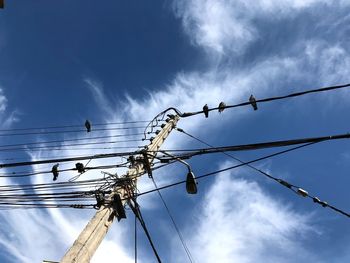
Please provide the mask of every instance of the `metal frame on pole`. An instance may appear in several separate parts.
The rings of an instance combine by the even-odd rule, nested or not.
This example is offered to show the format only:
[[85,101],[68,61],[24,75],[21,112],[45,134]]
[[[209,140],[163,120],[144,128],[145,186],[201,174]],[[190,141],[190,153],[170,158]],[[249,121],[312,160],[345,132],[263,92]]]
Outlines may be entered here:
[[[89,262],[100,244],[106,235],[116,216],[120,219],[114,208],[109,204],[103,204],[86,226],[75,241],[70,249],[69,249],[61,260],[61,263],[82,263]],[[129,179],[136,185],[138,177],[147,172],[149,176],[152,176],[151,171],[151,165],[159,149],[165,140],[176,125],[179,119],[177,115],[172,115],[167,121],[160,131],[147,147],[144,155],[136,157],[134,162],[124,177]],[[125,197],[128,197],[127,189],[119,186],[113,189],[113,193],[109,196],[109,200],[113,200],[114,196],[119,194],[122,198],[122,205],[126,203]]]

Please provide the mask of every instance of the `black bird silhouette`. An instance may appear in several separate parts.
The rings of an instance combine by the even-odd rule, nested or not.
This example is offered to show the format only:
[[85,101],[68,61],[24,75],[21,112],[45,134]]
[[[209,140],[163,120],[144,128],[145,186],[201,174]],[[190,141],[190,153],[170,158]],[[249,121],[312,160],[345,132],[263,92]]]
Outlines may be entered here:
[[249,101],[251,104],[254,110],[257,110],[258,109],[255,97],[252,95],[251,95],[249,99]]
[[205,115],[206,118],[208,118],[209,113],[209,109],[207,104],[206,103],[203,107],[203,111]]
[[58,168],[59,164],[58,163],[56,164],[52,167],[53,179],[53,181],[56,181],[58,177],[59,173]]
[[87,132],[90,132],[91,130],[91,124],[88,119],[87,121],[86,119],[85,126],[87,130]]
[[219,108],[218,111],[219,113],[223,112],[226,107],[226,104],[224,102],[220,102],[220,103],[218,107]]
[[79,174],[80,173],[84,173],[85,171],[84,165],[81,163],[79,162],[75,164],[76,168]]

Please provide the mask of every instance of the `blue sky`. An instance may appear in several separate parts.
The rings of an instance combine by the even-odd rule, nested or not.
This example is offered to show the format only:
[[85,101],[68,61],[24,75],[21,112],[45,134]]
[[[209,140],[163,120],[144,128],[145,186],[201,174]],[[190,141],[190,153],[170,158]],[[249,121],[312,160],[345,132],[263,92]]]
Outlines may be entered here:
[[[252,93],[257,98],[287,94],[291,92],[349,82],[350,56],[349,40],[350,34],[350,1],[298,0],[270,1],[215,0],[133,1],[51,1],[6,1],[5,9],[0,11],[0,117],[2,129],[60,125],[84,123],[87,118],[94,123],[150,119],[166,108],[173,106],[183,111],[200,110],[205,103],[214,108],[221,101],[231,104],[246,101]],[[295,195],[246,167],[199,181],[197,196],[187,196],[183,185],[162,191],[196,262],[349,262],[349,219]],[[213,111],[207,120],[203,115],[180,120],[177,126],[213,145],[229,145],[337,134],[348,132],[349,91],[343,90],[258,105],[258,112],[249,107],[225,110],[221,115]],[[44,259],[59,260],[94,213],[93,210],[17,210],[0,212],[0,262],[39,262]],[[346,211],[350,211],[348,196],[350,154],[348,141],[322,143],[255,164],[258,168],[306,189],[311,193]],[[166,262],[187,262],[186,255],[157,195],[150,194],[138,199],[161,258]],[[91,262],[106,262],[119,258],[121,262],[133,262],[133,216],[128,210],[128,219],[114,225]],[[218,154],[193,158],[189,162],[196,176],[233,165],[232,160]],[[177,164],[155,172],[155,178],[160,186],[184,179],[186,168]],[[38,159],[77,154],[68,149],[58,152],[33,152],[1,154],[0,158],[23,158]],[[165,149],[199,147],[203,146],[174,130],[164,145]],[[151,249],[139,229],[139,262],[155,262]],[[234,153],[241,159],[250,160],[276,150]],[[74,139],[82,135],[67,135],[30,137],[31,140]],[[0,137],[0,144],[23,142],[29,138]],[[153,188],[146,175],[138,184],[141,191]],[[51,175],[30,178],[31,183],[51,182]],[[1,185],[19,183],[24,181],[0,178]],[[101,151],[82,149],[79,154],[93,154]],[[88,172],[87,178],[99,177],[100,173]],[[68,180],[71,176],[67,175],[59,180]],[[102,134],[113,135],[113,130]],[[95,165],[104,163],[96,160]]]

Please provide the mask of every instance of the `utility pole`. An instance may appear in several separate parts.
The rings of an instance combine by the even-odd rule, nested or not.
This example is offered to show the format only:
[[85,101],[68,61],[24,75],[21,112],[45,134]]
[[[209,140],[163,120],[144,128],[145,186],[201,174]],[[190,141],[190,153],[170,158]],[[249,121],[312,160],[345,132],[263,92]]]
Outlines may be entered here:
[[[61,263],[89,263],[93,255],[104,238],[113,222],[116,215],[119,221],[121,215],[117,215],[115,210],[111,205],[103,204],[80,234],[70,249],[69,249],[61,260]],[[179,116],[170,115],[167,122],[156,136],[146,148],[149,153],[145,152],[142,156],[136,157],[129,169],[125,177],[132,180],[135,186],[139,176],[147,172],[150,177],[152,176],[151,169],[151,165],[159,149],[167,137],[176,125],[179,118]],[[116,187],[108,198],[112,201],[115,196],[121,197],[123,206],[128,201],[124,199],[128,194],[124,187]]]

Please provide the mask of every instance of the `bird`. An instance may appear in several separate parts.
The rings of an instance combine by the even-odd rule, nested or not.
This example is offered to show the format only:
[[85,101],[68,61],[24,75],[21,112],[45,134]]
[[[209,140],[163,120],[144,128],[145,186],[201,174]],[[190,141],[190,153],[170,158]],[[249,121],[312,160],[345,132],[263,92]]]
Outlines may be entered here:
[[79,174],[80,173],[84,173],[85,172],[84,165],[81,163],[79,162],[75,164],[76,168]]
[[56,181],[58,177],[59,173],[58,168],[59,164],[58,163],[56,164],[52,167],[53,179],[53,181]]
[[226,104],[224,102],[220,102],[220,103],[218,107],[219,108],[218,111],[219,113],[223,112],[226,107]]
[[203,107],[203,111],[205,115],[206,118],[208,118],[209,113],[209,109],[207,104],[206,103]]
[[255,97],[252,95],[251,95],[249,99],[249,101],[251,104],[254,110],[257,110],[258,109]]
[[91,130],[91,124],[88,119],[87,121],[86,119],[85,126],[87,130],[87,132],[90,132]]

